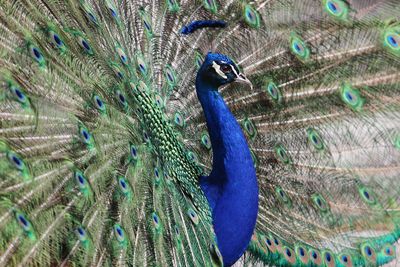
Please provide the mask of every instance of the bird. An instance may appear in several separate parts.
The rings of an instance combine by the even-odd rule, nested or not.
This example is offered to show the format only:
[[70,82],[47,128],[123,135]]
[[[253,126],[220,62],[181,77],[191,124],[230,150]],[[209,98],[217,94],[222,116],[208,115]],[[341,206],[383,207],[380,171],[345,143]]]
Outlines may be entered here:
[[239,261],[245,266],[379,266],[398,263],[395,244],[400,238],[400,20],[400,5],[397,0],[242,0],[238,1],[226,0],[14,0],[0,3],[0,266],[232,266]]

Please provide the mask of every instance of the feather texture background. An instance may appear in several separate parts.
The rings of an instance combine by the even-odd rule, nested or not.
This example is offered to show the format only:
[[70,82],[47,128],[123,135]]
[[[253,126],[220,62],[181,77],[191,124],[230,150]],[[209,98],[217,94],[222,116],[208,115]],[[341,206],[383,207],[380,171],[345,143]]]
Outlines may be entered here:
[[[40,0],[0,1],[0,265],[65,266],[119,265],[146,266],[210,266],[223,264],[212,224],[211,210],[198,182],[198,176],[212,172],[212,149],[204,115],[195,91],[195,78],[207,52],[212,51],[228,55],[253,83],[253,88],[231,84],[221,87],[220,92],[245,133],[256,167],[259,189],[259,212],[254,236],[244,257],[246,264],[278,266],[294,265],[357,266],[399,264],[393,244],[400,238],[400,156],[400,51],[400,4],[395,0],[369,1],[315,0],[297,1],[283,0],[237,1],[195,0],[139,1],[117,0],[48,1]],[[225,29],[199,29],[194,35],[182,36],[179,31],[192,20],[215,19],[228,22]]]

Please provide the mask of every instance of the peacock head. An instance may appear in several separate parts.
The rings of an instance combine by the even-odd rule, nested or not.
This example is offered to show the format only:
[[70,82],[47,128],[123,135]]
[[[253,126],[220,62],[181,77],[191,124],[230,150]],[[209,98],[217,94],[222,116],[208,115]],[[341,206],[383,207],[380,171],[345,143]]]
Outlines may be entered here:
[[244,74],[240,73],[238,68],[231,58],[225,55],[216,53],[211,53],[210,51],[207,55],[203,63],[198,72],[197,79],[200,79],[215,88],[234,82],[244,83],[251,86],[251,82],[246,78]]

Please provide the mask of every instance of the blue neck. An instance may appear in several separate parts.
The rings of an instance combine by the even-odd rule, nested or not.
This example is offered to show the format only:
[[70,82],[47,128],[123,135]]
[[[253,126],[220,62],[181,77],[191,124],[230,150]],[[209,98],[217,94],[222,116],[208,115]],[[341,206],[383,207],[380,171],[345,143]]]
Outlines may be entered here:
[[225,266],[231,265],[239,259],[246,249],[248,245],[254,230],[258,211],[258,188],[256,175],[252,158],[245,138],[239,125],[215,87],[216,86],[204,82],[199,75],[196,80],[196,89],[199,100],[203,108],[212,145],[213,153],[213,168],[211,174],[207,177],[201,177],[200,182],[201,187],[205,194],[211,207],[212,211],[214,230],[216,234],[219,248],[223,257]]

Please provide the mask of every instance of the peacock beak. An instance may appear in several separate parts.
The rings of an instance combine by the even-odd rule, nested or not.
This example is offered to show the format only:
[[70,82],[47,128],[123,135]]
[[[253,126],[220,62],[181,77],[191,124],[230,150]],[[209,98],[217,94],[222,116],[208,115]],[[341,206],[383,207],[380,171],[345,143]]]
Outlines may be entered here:
[[252,90],[253,88],[253,86],[250,80],[248,80],[244,74],[240,73],[239,73],[234,80],[234,82],[240,83],[242,84],[246,84],[250,86]]

